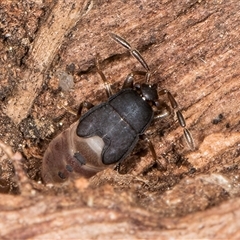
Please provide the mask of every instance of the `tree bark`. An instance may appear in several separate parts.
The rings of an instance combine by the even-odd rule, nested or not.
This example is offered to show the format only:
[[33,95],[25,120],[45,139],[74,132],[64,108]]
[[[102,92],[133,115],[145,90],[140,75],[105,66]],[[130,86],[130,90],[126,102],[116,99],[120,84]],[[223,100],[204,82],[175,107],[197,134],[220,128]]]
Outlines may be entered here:
[[[28,1],[6,1],[1,4],[0,42],[1,54],[0,79],[1,119],[0,131],[1,140],[14,149],[22,152],[25,158],[23,162],[30,179],[23,178],[17,168],[18,184],[11,165],[16,159],[7,152],[5,145],[1,145],[0,160],[0,192],[12,192],[19,185],[20,195],[0,194],[0,235],[2,239],[44,239],[67,238],[132,239],[143,238],[156,239],[217,238],[234,239],[239,238],[240,193],[239,186],[240,138],[240,64],[239,60],[240,44],[239,39],[240,5],[239,0],[221,1],[178,0],[174,1],[104,1],[100,0],[80,1]],[[150,129],[159,164],[155,164],[145,147],[138,146],[131,158],[123,163],[121,174],[109,170],[99,173],[90,180],[80,179],[63,186],[46,187],[35,181],[40,180],[41,158],[49,140],[68,127],[76,117],[70,113],[76,111],[80,102],[87,100],[95,104],[106,101],[104,86],[95,69],[95,57],[99,53],[101,67],[114,91],[118,91],[127,75],[133,70],[142,70],[141,65],[123,48],[110,38],[109,32],[117,33],[127,40],[131,46],[139,50],[148,64],[152,73],[150,83],[158,83],[159,89],[168,89],[174,96],[186,120],[187,128],[191,131],[195,144],[195,149],[190,151],[184,140],[182,129],[173,118],[154,124]],[[137,77],[136,82],[145,80]]]

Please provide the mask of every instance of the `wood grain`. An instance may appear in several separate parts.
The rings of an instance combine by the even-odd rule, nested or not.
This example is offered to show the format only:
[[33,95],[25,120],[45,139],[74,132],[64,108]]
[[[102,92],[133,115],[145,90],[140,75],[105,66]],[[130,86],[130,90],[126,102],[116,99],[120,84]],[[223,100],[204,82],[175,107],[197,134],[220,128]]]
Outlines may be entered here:
[[[160,160],[166,163],[166,171],[148,167],[152,164],[150,155],[137,155],[137,163],[131,163],[130,174],[121,175],[107,170],[88,181],[81,179],[60,188],[56,186],[48,187],[35,183],[28,195],[0,195],[0,235],[2,239],[22,238],[27,239],[54,239],[58,238],[99,239],[136,239],[140,238],[155,239],[186,239],[213,238],[236,239],[240,237],[239,227],[240,203],[239,179],[240,147],[240,67],[239,57],[240,5],[239,0],[221,1],[190,0],[162,1],[153,1],[96,0],[91,2],[77,1],[47,1],[43,7],[52,9],[38,22],[38,31],[31,44],[31,50],[25,58],[25,66],[16,66],[11,62],[14,69],[24,77],[15,82],[16,86],[4,95],[1,106],[1,139],[16,148],[24,150],[28,174],[34,178],[40,170],[39,164],[42,152],[50,138],[67,128],[74,118],[69,112],[76,109],[81,101],[88,100],[95,104],[106,100],[104,86],[96,72],[94,62],[97,54],[101,55],[101,67],[115,92],[119,89],[130,70],[141,70],[141,66],[127,51],[112,40],[108,33],[113,32],[121,35],[134,47],[138,49],[146,60],[152,72],[151,82],[159,84],[159,89],[166,88],[174,95],[186,119],[187,125],[193,136],[196,148],[191,152],[184,142],[182,129],[174,119],[152,126],[153,143]],[[72,75],[75,85],[67,91],[61,91],[58,87],[61,73]],[[140,175],[143,169],[149,169],[147,173]],[[7,46],[5,42],[1,40],[1,46]],[[5,71],[9,63],[7,60],[4,67]],[[184,164],[177,165],[179,158]],[[165,125],[169,126],[167,131]]]

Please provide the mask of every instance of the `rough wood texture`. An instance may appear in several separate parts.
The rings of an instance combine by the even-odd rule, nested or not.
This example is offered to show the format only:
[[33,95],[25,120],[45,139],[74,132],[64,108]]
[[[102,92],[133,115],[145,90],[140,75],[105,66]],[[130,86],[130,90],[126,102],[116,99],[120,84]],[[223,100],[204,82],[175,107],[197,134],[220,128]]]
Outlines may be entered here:
[[178,239],[235,239],[239,238],[240,198],[233,199],[221,205],[205,211],[192,214],[182,217],[164,218],[155,214],[151,214],[143,209],[128,206],[129,202],[124,199],[124,195],[113,196],[111,191],[107,192],[105,188],[101,193],[102,202],[107,201],[108,203],[115,200],[116,206],[113,205],[109,208],[105,208],[95,205],[94,201],[89,200],[88,206],[83,204],[79,195],[75,200],[74,204],[72,198],[65,195],[59,196],[37,196],[27,199],[20,196],[13,197],[5,195],[1,195],[0,207],[1,211],[0,213],[1,219],[0,223],[1,231],[0,235],[2,239],[71,239],[75,238],[82,239],[165,239],[173,238]]
[[23,119],[27,117],[35,99],[41,90],[46,73],[64,40],[64,36],[68,34],[69,30],[75,25],[88,10],[86,7],[86,1],[65,1],[63,2],[59,1],[54,4],[47,19],[39,30],[38,35],[31,46],[27,62],[28,69],[26,69],[22,80],[18,84],[18,88],[16,93],[8,102],[6,109],[6,113],[12,120],[15,124],[19,124]]
[[[194,137],[196,148],[193,152],[189,151],[182,137],[182,129],[172,119],[154,125],[151,129],[153,142],[160,162],[149,169],[152,164],[151,155],[143,147],[138,146],[133,157],[126,160],[122,167],[122,175],[110,170],[98,174],[89,181],[80,179],[66,186],[49,188],[35,182],[29,182],[33,189],[23,184],[18,186],[11,163],[14,159],[2,148],[0,155],[0,192],[23,192],[20,196],[0,195],[0,235],[2,239],[24,238],[51,239],[60,237],[65,238],[117,238],[132,239],[141,238],[168,239],[173,237],[178,239],[195,238],[216,238],[235,239],[240,237],[239,229],[240,181],[239,171],[240,155],[240,72],[239,51],[240,2],[236,0],[224,1],[179,1],[100,1],[85,1],[81,7],[81,1],[64,1],[68,6],[72,5],[76,18],[67,23],[69,15],[63,9],[60,1],[30,1],[2,1],[0,8],[0,37],[1,62],[0,71],[0,93],[1,105],[0,132],[1,140],[24,153],[25,158],[23,162],[28,174],[32,179],[39,180],[41,158],[49,140],[72,123],[75,118],[70,112],[76,110],[80,102],[86,99],[96,104],[106,99],[103,83],[94,68],[94,60],[97,53],[102,57],[101,67],[116,92],[130,71],[141,67],[124,48],[118,45],[107,34],[113,32],[120,34],[142,53],[152,71],[151,83],[158,83],[160,88],[166,88],[172,92],[184,114],[188,128]],[[61,35],[51,31],[48,24],[53,13],[55,17],[62,13],[66,18],[53,19],[53,24],[59,21],[70,28],[60,28]],[[40,51],[32,51],[37,44],[55,37],[45,49],[53,49],[45,52],[44,43]],[[23,84],[35,90],[26,94],[20,91]],[[19,110],[19,102],[24,104]],[[83,15],[81,9],[87,13]]]

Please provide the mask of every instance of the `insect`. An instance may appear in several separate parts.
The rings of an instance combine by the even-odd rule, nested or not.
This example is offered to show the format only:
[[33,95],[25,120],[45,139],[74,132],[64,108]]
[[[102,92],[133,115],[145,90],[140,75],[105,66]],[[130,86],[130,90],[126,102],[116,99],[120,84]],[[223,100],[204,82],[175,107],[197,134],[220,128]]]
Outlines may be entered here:
[[[172,113],[171,108],[174,109],[179,123],[183,130],[185,138],[190,148],[194,148],[193,140],[190,133],[186,127],[185,120],[181,112],[178,108],[178,104],[170,92],[167,89],[157,90],[157,84],[149,84],[151,73],[149,67],[140,53],[121,37],[111,32],[110,36],[129,51],[134,58],[138,60],[144,69],[144,71],[132,71],[126,78],[120,91],[114,94],[97,62],[97,71],[100,75],[105,85],[108,97],[107,101],[95,106],[86,101],[81,103],[79,109],[79,116],[85,107],[89,110],[80,117],[79,121],[75,122],[67,129],[51,141],[43,157],[42,172],[42,178],[45,183],[54,182],[63,182],[72,177],[80,175],[89,178],[98,172],[122,162],[131,152],[137,143],[140,137],[145,139],[148,144],[154,160],[157,158],[154,148],[151,142],[144,133],[149,126],[154,120],[164,118],[168,116]],[[144,75],[146,83],[140,84],[134,84],[134,77],[137,75]],[[170,103],[171,109],[166,102],[159,99],[159,95],[166,95]]]

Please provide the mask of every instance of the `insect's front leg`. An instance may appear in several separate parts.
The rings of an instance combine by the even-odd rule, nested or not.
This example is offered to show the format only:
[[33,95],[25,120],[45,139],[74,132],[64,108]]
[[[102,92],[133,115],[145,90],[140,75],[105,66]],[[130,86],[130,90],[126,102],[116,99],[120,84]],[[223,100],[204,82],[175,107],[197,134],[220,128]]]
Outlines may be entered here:
[[135,85],[134,84],[135,76],[138,75],[145,76],[146,74],[146,72],[142,71],[133,71],[129,74],[128,75],[123,84],[122,89],[130,88],[134,88]]
[[96,56],[95,62],[96,68],[96,69],[101,78],[102,78],[105,88],[108,98],[113,95],[113,92],[111,87],[106,77],[101,69],[100,64],[100,57],[98,53]]

